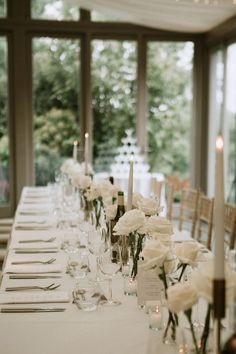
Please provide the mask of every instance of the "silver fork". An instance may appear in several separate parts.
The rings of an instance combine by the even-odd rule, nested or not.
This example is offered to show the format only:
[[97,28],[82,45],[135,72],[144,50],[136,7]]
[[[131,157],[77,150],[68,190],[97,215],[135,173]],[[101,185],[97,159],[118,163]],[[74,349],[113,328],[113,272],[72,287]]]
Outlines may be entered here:
[[29,264],[46,264],[46,265],[54,263],[57,260],[54,258],[52,258],[47,261],[19,261],[11,262],[12,265],[16,265]]
[[55,285],[55,283],[53,283],[48,286],[43,287],[41,286],[24,286],[8,287],[4,290],[7,291],[19,291],[36,290],[40,290],[47,291],[54,290],[60,287],[60,283],[59,285]]
[[48,243],[53,242],[56,238],[57,237],[52,237],[46,240],[41,239],[29,240],[20,240],[19,243],[32,243],[43,242]]

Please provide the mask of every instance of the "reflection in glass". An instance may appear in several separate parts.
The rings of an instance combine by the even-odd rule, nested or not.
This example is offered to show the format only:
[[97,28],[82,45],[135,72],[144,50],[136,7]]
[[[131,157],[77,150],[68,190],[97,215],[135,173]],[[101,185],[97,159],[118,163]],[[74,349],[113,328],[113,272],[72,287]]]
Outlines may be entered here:
[[149,147],[148,154],[152,172],[156,171],[171,175],[176,174],[183,178],[189,176],[191,143],[191,126],[192,104],[192,83],[193,53],[194,47],[192,42],[148,42],[147,67],[148,109],[148,137]]
[[118,153],[117,149],[121,144],[121,140],[125,135],[125,130],[128,128],[135,130],[136,90],[136,78],[137,62],[136,43],[131,41],[105,40],[94,40],[92,43],[92,95],[94,147],[93,145],[94,163],[94,168],[96,172],[105,171],[109,171],[109,167],[114,161],[114,156]]
[[5,37],[0,37],[0,205],[3,205],[9,202],[9,149],[8,123],[8,94],[7,61],[7,41]]
[[31,8],[32,18],[37,19],[60,20],[79,20],[79,7],[70,3],[65,0],[31,0]]
[[79,139],[79,71],[80,64],[79,60],[80,50],[80,44],[79,40],[62,39],[43,37],[33,39],[33,96],[34,118],[34,140],[36,185],[45,185],[50,181],[54,181],[54,171],[58,169],[64,158],[72,157],[73,147],[73,142]]

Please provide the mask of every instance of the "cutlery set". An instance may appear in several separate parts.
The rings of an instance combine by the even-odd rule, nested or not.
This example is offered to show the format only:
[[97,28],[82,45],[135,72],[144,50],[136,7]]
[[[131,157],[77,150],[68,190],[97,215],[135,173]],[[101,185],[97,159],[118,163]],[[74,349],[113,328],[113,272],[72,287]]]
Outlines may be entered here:
[[23,286],[7,287],[6,286],[5,291],[18,291],[39,290],[48,291],[55,290],[60,287],[60,284],[56,285],[54,284],[56,283],[53,283],[47,286]]
[[48,265],[54,263],[56,260],[56,258],[50,258],[49,260],[45,261],[36,261],[38,260],[32,261],[14,261],[10,263],[13,265],[20,265],[35,264],[43,264]]
[[63,312],[67,309],[65,308],[2,308],[0,311],[2,313],[36,313],[53,312]]

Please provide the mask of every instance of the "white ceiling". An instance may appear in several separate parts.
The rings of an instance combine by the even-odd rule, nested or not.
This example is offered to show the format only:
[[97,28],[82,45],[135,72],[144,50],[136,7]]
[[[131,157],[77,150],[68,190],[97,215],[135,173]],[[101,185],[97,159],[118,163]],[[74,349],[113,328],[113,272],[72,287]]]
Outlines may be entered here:
[[[109,14],[121,20],[137,24],[160,29],[185,32],[204,32],[209,30],[233,16],[236,15],[236,5],[232,5],[235,0],[194,0],[169,0],[65,0],[69,3],[76,3],[81,7],[90,10],[95,10],[103,13],[109,16]],[[204,4],[208,1],[212,4]]]

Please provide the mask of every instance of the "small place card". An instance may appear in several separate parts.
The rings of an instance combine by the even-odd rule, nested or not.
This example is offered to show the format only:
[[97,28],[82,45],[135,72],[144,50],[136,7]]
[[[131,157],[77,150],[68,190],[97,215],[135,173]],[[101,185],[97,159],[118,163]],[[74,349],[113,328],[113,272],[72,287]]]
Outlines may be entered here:
[[138,305],[140,306],[144,306],[147,300],[148,301],[152,301],[161,300],[161,292],[163,288],[163,286],[162,282],[157,274],[156,270],[150,270],[148,271],[144,270],[141,264],[139,264],[137,279],[137,291]]

